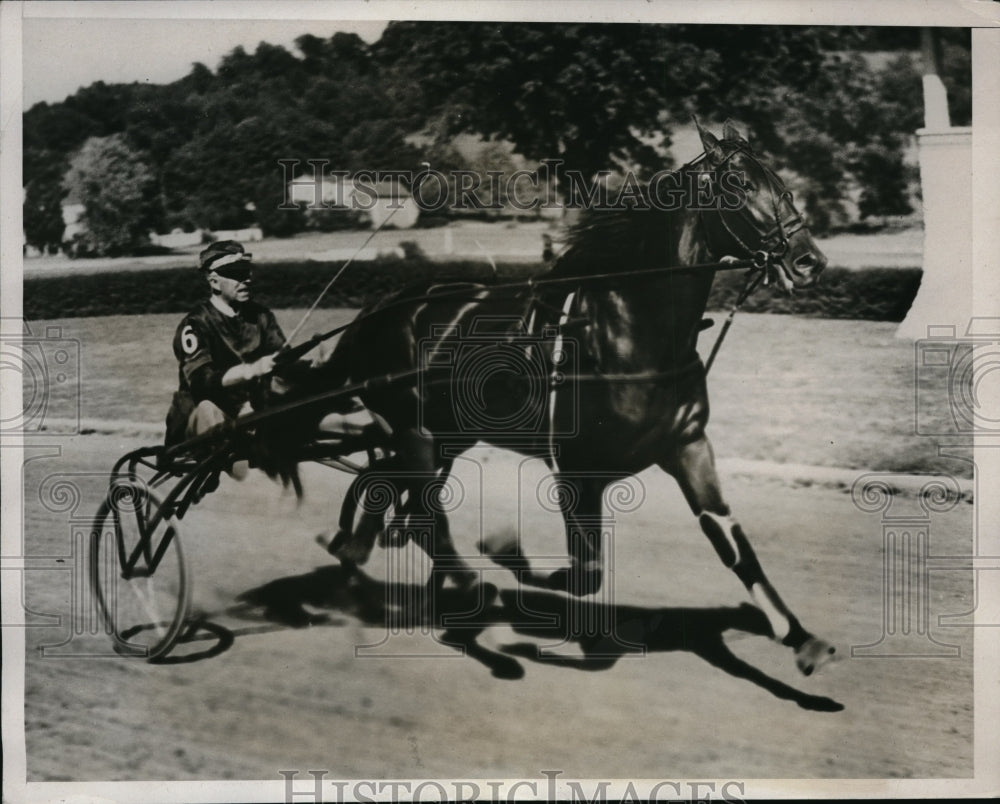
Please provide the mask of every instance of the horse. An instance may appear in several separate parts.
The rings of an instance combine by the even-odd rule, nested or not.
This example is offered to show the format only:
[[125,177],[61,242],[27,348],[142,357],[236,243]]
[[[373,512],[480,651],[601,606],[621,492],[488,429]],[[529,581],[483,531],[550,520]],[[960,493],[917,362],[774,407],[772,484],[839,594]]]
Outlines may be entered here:
[[[549,272],[538,283],[446,285],[418,284],[366,308],[342,336],[329,361],[328,385],[360,383],[382,376],[413,378],[407,383],[373,383],[358,395],[383,428],[391,456],[357,478],[328,550],[348,567],[365,563],[377,538],[415,520],[432,523],[421,546],[432,556],[432,585],[475,590],[481,581],[455,549],[440,492],[456,457],[481,441],[546,460],[558,481],[569,563],[543,579],[544,586],[580,598],[601,589],[603,495],[609,484],[656,465],[674,478],[700,527],[723,564],[734,573],[766,618],[774,640],[794,651],[798,668],[807,675],[834,655],[835,647],[805,630],[767,578],[746,534],[723,497],[707,428],[709,415],[705,365],[698,353],[698,339],[715,272],[728,261],[755,259],[774,282],[788,290],[813,285],[826,264],[780,176],[763,164],[734,124],[727,120],[720,138],[698,125],[704,154],[672,174],[674,188],[691,187],[681,204],[629,203],[616,208],[584,210]],[[386,494],[365,493],[378,478],[388,479],[395,515],[388,525]],[[653,186],[648,184],[634,201],[652,201]]]

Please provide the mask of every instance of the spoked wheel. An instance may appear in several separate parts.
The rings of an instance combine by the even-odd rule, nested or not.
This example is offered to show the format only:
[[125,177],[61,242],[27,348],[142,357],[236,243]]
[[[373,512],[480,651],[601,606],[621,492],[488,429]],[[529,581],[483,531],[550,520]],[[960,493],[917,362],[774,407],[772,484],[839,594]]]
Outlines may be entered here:
[[140,479],[117,475],[112,481],[109,492],[96,517],[91,537],[90,573],[93,592],[107,633],[113,637],[115,650],[122,655],[141,657],[153,660],[166,656],[181,635],[190,605],[189,575],[180,539],[180,527],[172,512],[164,508],[161,498]]

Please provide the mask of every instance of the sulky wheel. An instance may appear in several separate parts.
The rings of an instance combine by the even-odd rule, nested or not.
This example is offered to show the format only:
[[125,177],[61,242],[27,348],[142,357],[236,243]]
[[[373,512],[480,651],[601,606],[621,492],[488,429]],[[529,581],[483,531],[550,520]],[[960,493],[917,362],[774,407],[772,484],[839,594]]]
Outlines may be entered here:
[[115,650],[122,655],[142,657],[153,660],[163,657],[169,652],[182,632],[190,603],[189,576],[181,544],[179,524],[170,511],[165,511],[161,499],[141,480],[121,475],[113,478],[108,494],[96,517],[91,535],[90,572],[93,593],[106,630],[113,637]]

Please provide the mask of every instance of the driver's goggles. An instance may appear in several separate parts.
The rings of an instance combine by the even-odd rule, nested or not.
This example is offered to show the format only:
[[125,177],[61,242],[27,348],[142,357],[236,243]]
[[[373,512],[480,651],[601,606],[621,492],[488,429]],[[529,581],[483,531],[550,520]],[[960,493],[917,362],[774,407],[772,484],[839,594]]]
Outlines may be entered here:
[[229,279],[242,282],[249,280],[252,276],[252,266],[246,259],[241,261],[230,263],[213,268],[214,272],[220,276]]

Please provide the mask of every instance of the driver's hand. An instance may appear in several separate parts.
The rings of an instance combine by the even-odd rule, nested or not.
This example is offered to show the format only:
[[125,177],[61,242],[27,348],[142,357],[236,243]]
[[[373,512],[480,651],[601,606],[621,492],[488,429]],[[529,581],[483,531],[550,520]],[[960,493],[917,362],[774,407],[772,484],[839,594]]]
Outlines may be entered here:
[[324,341],[309,353],[309,358],[310,368],[317,369],[324,367],[332,358],[335,347],[330,341]]
[[275,367],[275,360],[276,354],[271,354],[260,358],[250,365],[250,379],[264,376],[271,373]]

